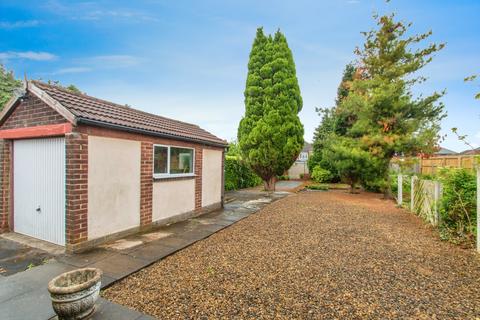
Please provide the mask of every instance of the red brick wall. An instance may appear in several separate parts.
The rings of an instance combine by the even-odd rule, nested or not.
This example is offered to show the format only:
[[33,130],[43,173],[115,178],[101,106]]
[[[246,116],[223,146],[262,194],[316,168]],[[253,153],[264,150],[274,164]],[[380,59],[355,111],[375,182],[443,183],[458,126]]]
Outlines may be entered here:
[[60,124],[66,122],[65,118],[58,113],[38,98],[30,94],[27,99],[16,106],[14,110],[7,120],[0,127],[0,129],[12,129],[54,124]]
[[194,171],[196,176],[195,183],[195,211],[200,211],[202,207],[202,174],[203,152],[203,148],[201,147],[196,147],[195,150],[195,162]]
[[5,232],[9,230],[10,199],[11,165],[11,148],[12,144],[11,141],[5,140],[0,140],[0,206],[0,233]]
[[88,134],[73,132],[65,136],[66,152],[66,240],[67,244],[76,244],[88,239],[88,148]]
[[153,167],[153,144],[150,142],[141,142],[141,187],[140,194],[141,192],[140,207],[140,225],[143,226],[150,224],[152,222],[152,218],[153,202],[152,203],[153,189],[152,177]]

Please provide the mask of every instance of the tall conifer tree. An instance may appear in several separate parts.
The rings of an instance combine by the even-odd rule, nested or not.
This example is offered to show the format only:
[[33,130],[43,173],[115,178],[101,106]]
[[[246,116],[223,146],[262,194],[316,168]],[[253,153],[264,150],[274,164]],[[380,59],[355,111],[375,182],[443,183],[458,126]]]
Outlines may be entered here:
[[275,184],[275,176],[283,174],[294,162],[302,148],[304,142],[303,138],[304,130],[298,115],[302,107],[302,99],[300,93],[293,56],[284,35],[278,30],[273,37],[264,35],[263,29],[259,27],[251,50],[245,92],[245,114],[240,122],[238,132],[238,142],[242,157],[246,162],[264,181],[266,190],[274,190]]

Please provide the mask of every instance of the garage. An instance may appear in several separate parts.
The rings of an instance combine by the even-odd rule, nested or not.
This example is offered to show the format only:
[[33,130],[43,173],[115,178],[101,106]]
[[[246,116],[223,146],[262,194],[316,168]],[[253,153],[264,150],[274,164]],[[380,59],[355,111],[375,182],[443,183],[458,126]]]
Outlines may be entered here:
[[196,125],[159,116],[69,90],[62,87],[35,81],[26,81],[24,90],[11,100],[0,113],[0,232],[15,232],[62,246],[69,252],[78,252],[127,235],[203,214],[222,207],[224,199],[224,158],[227,142]]
[[65,138],[59,137],[57,138],[14,140],[13,145],[13,211],[14,231],[29,236],[63,246],[65,241]]

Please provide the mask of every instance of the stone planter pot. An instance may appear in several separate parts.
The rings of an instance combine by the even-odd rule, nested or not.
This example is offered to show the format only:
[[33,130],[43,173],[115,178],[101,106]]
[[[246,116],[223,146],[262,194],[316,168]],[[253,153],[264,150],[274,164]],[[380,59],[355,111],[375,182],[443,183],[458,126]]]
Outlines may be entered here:
[[84,268],[75,270],[61,274],[50,281],[48,286],[48,290],[51,296],[52,304],[54,310],[60,319],[65,320],[74,320],[87,319],[93,314],[95,307],[95,303],[98,298],[101,285],[101,280],[102,270],[94,268]]

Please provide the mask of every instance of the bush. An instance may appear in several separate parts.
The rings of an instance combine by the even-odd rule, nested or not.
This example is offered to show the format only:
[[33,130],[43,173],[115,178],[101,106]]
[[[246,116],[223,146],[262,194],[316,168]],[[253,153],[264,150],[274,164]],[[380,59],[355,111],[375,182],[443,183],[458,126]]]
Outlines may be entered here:
[[442,236],[447,239],[457,242],[471,241],[475,238],[476,230],[476,174],[466,169],[452,168],[445,168],[440,170],[439,175],[440,180],[443,186],[443,194],[440,203],[440,207]]
[[327,191],[329,190],[329,186],[324,184],[311,184],[313,185],[308,185],[307,184],[306,189],[313,190]]
[[226,156],[225,163],[225,190],[235,190],[245,188],[253,187],[262,184],[262,179],[253,172],[246,164],[241,161],[239,157],[231,156]]
[[321,183],[330,181],[330,178],[331,180],[333,176],[330,171],[323,168],[317,165],[317,166],[314,167],[311,177],[315,182]]
[[280,175],[282,176],[277,176],[277,180],[279,181],[286,180],[290,180],[290,177],[287,175]]

